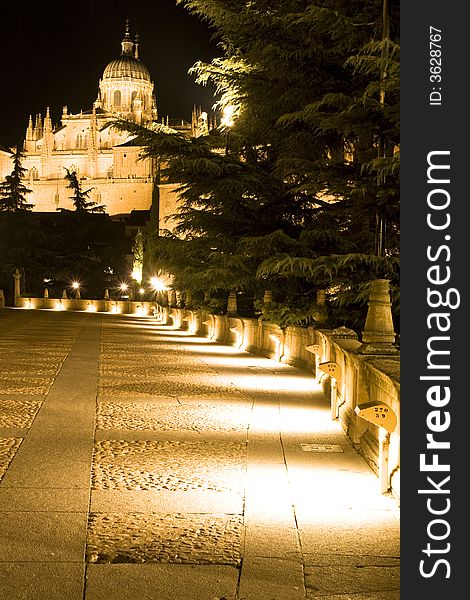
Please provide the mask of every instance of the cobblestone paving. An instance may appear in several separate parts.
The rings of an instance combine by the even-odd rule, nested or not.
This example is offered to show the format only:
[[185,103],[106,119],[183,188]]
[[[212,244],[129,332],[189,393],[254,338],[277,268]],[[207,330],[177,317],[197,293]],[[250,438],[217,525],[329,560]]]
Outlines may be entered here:
[[247,430],[250,411],[247,407],[234,405],[202,404],[196,404],[171,406],[152,403],[100,403],[98,407],[97,420],[96,424],[98,429],[147,430],[164,431],[195,431],[208,430],[220,432],[238,432]]
[[[131,363],[106,364],[101,364],[99,370],[101,377],[108,377],[142,379],[164,375],[173,375],[175,372],[175,360],[162,361],[159,356],[157,364],[152,363],[151,365]],[[181,361],[178,365],[178,374],[183,377],[190,377],[199,374],[207,374],[208,366],[201,363],[188,364],[188,361]]]
[[114,489],[133,490],[156,490],[179,491],[194,490],[237,491],[242,484],[246,466],[246,446],[238,443],[220,442],[137,441],[108,440],[96,442],[92,475],[92,488],[98,490]]
[[0,438],[0,482],[7,469],[9,464],[13,458],[22,441],[22,438]]
[[87,561],[99,563],[142,563],[147,562],[197,564],[239,565],[241,559],[240,548],[241,544],[242,518],[231,515],[191,514],[164,514],[144,513],[113,514],[91,513],[89,521],[89,529],[87,549]]
[[44,313],[40,318],[40,322],[30,322],[8,332],[2,336],[0,343],[0,353],[2,360],[0,372],[0,419],[7,419],[3,427],[31,426],[30,410],[34,403],[18,404],[20,424],[25,417],[27,419],[23,425],[9,424],[12,414],[12,404],[1,401],[1,396],[16,395],[37,395],[44,396],[48,393],[56,375],[72,346],[79,331],[79,321],[74,318],[69,322],[63,323],[60,330],[50,326],[55,315]]
[[242,393],[234,387],[219,385],[215,382],[211,383],[206,380],[196,381],[193,378],[190,382],[183,378],[176,377],[174,378],[155,378],[155,380],[140,380],[134,381],[122,380],[117,382],[114,380],[100,381],[98,391],[100,396],[130,396],[139,395],[156,396],[160,395],[171,396],[208,396],[225,397],[230,396],[243,397]]
[[43,395],[47,393],[52,383],[52,378],[47,378],[0,377],[0,395],[18,394],[33,395]]
[[41,401],[27,400],[17,400],[6,398],[0,399],[0,427],[5,428],[29,428],[31,425],[42,403]]

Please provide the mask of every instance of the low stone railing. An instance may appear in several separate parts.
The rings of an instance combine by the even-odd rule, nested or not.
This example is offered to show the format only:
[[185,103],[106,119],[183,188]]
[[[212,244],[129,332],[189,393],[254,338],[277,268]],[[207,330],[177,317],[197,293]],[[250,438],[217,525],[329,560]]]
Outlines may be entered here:
[[16,299],[16,307],[26,309],[38,309],[74,311],[99,312],[106,312],[116,314],[133,314],[141,316],[152,314],[155,306],[154,302],[141,301],[111,300],[103,299],[97,300],[61,298],[63,299],[45,298],[21,297]]
[[390,492],[398,500],[400,495],[400,433],[399,428],[400,406],[400,370],[399,355],[361,354],[362,345],[353,331],[345,328],[326,330],[309,327],[292,326],[282,329],[277,325],[261,320],[222,315],[201,316],[198,312],[184,309],[159,307],[162,322],[186,329],[190,333],[207,337],[217,342],[232,345],[244,350],[284,362],[308,371],[316,382],[321,384],[325,394],[330,401],[332,419],[337,419],[357,450],[361,453],[378,476],[381,492]]

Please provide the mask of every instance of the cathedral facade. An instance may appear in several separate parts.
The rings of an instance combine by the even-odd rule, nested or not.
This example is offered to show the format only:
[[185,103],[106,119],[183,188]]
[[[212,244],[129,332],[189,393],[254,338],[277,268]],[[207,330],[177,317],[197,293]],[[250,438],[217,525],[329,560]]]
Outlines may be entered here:
[[[60,124],[54,127],[48,108],[45,115],[30,116],[24,143],[25,157],[22,165],[26,170],[26,186],[33,191],[27,197],[28,202],[34,205],[33,211],[48,212],[63,208],[73,209],[70,190],[66,188],[65,169],[76,172],[85,190],[92,188],[89,199],[105,206],[106,212],[111,215],[128,214],[133,210],[147,210],[151,208],[154,184],[159,186],[159,215],[162,226],[166,215],[175,212],[176,204],[175,186],[154,181],[155,166],[150,158],[143,156],[143,148],[131,145],[132,135],[114,129],[111,122],[117,118],[125,118],[145,126],[159,121],[154,86],[148,68],[140,61],[138,40],[132,41],[128,23],[121,45],[121,55],[107,65],[99,82],[98,96],[90,110],[73,114],[64,106]],[[184,121],[170,122],[168,117],[160,122],[189,136],[199,135],[201,126],[201,110],[193,108],[192,123]],[[0,180],[9,174],[12,167],[10,153],[5,149],[0,149]]]

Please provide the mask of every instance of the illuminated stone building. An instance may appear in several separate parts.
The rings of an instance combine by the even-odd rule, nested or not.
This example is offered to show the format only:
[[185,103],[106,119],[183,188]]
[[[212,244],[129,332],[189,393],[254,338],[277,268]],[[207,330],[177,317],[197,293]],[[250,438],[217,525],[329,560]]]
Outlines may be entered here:
[[[173,122],[167,117],[159,120],[154,85],[149,71],[139,58],[139,42],[131,39],[128,22],[124,37],[121,43],[121,55],[107,65],[99,82],[97,98],[90,109],[72,115],[64,105],[60,124],[54,127],[48,108],[45,115],[30,116],[24,143],[25,155],[23,165],[27,171],[27,185],[32,191],[27,198],[34,206],[34,211],[49,212],[61,208],[73,208],[70,198],[71,193],[64,178],[66,168],[77,173],[85,189],[93,188],[89,199],[105,206],[109,215],[128,214],[133,210],[147,210],[151,208],[155,169],[151,159],[143,157],[143,148],[130,145],[131,136],[112,127],[112,120],[118,117],[128,119],[143,125],[160,122],[176,130],[183,131],[189,136],[198,135],[201,131],[201,122],[208,127],[207,119],[200,109],[193,109],[192,122],[181,121]],[[169,214],[175,211],[176,204],[175,185],[156,182],[159,188],[160,222]],[[9,174],[12,167],[10,153],[0,146],[0,180]]]

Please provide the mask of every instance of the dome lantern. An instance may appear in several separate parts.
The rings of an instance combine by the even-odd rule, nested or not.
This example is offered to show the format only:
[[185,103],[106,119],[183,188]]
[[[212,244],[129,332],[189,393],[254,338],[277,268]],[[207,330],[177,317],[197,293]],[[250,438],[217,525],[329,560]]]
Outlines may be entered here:
[[124,56],[132,56],[133,54],[133,49],[134,45],[131,39],[129,31],[129,20],[127,17],[126,22],[126,26],[125,35],[121,43],[122,48],[122,52],[121,55]]
[[[154,86],[148,68],[138,59],[139,37],[133,42],[130,35],[129,22],[127,18],[125,34],[121,43],[122,49],[120,57],[110,62],[104,70],[102,78],[99,83],[99,87],[103,110],[112,113],[117,116],[139,121],[144,123],[153,120],[155,111],[153,106]],[[133,106],[136,97],[140,97],[142,102],[140,115],[134,115]]]

